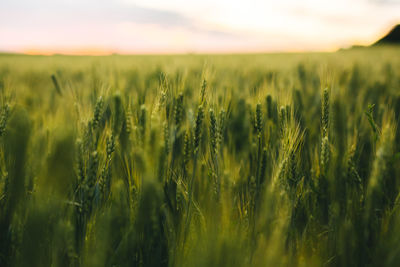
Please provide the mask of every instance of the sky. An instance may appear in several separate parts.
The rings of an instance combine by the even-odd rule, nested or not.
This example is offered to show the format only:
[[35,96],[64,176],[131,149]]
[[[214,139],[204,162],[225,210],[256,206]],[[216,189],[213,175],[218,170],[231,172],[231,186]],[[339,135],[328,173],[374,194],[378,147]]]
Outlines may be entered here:
[[400,23],[400,0],[241,0],[204,0],[200,1],[184,0],[0,0],[0,51],[47,54],[57,53],[74,54],[107,54],[111,53],[132,54],[205,53],[250,53],[259,52],[332,51],[356,44],[369,45],[386,33],[396,24]]

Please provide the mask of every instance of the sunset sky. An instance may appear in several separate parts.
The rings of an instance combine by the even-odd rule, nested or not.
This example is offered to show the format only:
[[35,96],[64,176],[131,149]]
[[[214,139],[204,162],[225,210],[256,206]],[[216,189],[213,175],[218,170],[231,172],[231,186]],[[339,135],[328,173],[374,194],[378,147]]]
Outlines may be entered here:
[[120,53],[210,53],[296,51],[330,51],[355,44],[370,44],[388,31],[391,27],[400,22],[400,0],[291,0],[265,1],[205,0],[199,1],[179,0],[6,0],[0,0],[0,51],[38,53],[83,53],[87,54]]

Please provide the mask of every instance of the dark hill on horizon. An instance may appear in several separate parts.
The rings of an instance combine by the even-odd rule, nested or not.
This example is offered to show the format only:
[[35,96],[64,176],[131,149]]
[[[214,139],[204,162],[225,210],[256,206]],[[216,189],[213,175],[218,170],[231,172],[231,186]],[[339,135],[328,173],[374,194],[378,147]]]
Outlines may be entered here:
[[400,45],[400,24],[399,24],[394,27],[393,27],[391,31],[387,34],[372,45],[372,46],[383,45]]

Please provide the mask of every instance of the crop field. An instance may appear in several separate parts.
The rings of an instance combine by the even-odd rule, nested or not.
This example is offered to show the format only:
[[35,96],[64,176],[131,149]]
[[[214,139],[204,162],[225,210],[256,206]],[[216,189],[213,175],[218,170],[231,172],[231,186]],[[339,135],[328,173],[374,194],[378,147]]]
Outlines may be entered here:
[[99,56],[36,56],[0,54],[0,266],[318,266],[399,266],[400,260],[400,115],[400,47],[378,47],[344,50],[333,53],[302,53],[237,55]]

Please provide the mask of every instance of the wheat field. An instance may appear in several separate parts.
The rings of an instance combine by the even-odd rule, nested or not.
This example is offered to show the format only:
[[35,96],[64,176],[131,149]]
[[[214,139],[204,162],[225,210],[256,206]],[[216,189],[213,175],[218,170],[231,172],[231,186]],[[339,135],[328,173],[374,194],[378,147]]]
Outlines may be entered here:
[[400,48],[383,47],[346,50],[333,53],[304,53],[236,55],[102,56],[101,57],[0,55],[0,266],[398,266],[400,259],[400,133],[398,126],[400,115]]

